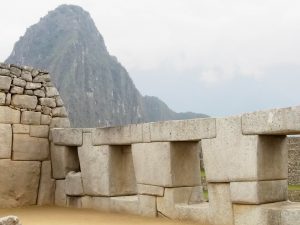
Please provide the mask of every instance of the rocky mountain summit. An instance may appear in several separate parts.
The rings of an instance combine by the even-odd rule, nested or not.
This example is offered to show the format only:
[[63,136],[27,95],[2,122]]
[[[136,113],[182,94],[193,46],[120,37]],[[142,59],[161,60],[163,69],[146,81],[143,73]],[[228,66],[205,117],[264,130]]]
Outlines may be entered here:
[[175,113],[164,103],[156,97],[142,96],[135,86],[124,67],[118,62],[117,58],[109,54],[105,45],[103,37],[101,36],[88,12],[77,6],[71,5],[62,5],[51,11],[36,24],[28,28],[26,32],[15,45],[13,50],[6,63],[27,65],[47,70],[51,73],[52,79],[64,100],[71,122],[74,127],[90,127],[122,125],[132,123],[204,117],[207,115],[191,113]]

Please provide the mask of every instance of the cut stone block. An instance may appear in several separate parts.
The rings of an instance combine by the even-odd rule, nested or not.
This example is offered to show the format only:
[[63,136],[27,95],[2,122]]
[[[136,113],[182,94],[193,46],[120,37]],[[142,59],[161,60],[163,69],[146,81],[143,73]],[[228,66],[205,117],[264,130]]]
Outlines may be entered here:
[[43,90],[37,89],[39,90],[34,90],[34,95],[38,96],[39,97],[44,98],[45,96],[45,92]]
[[156,201],[156,197],[154,196],[143,195],[139,195],[139,203],[138,210],[139,208],[138,214],[144,216],[152,217],[156,217],[157,216]]
[[50,128],[69,128],[71,126],[70,123],[70,122],[68,118],[64,118],[56,117],[51,119]]
[[66,184],[66,193],[67,195],[76,196],[82,196],[83,194],[83,189],[81,173],[80,172],[76,172],[72,171],[68,173],[65,180]]
[[11,103],[11,93],[7,93],[6,96],[5,105],[8,105],[8,107]]
[[52,116],[55,117],[68,117],[68,114],[65,108],[66,107],[56,107],[58,108],[53,108],[52,111]]
[[243,181],[274,180],[281,179],[287,179],[287,169],[288,165],[287,158],[286,140],[285,136],[268,136],[246,135],[242,135],[241,128],[241,117],[236,116],[222,119],[217,119],[217,137],[213,139],[205,139],[201,141],[202,145],[203,156],[206,174],[206,178],[208,182],[220,182]]
[[65,180],[56,180],[55,197],[55,205],[65,207],[67,203],[67,196],[65,190]]
[[231,195],[231,199],[233,203],[248,204],[258,204],[276,202],[283,201],[287,200],[287,196],[288,184],[287,180],[277,180],[273,181],[269,181],[239,182],[231,182],[230,185]]
[[25,70],[23,70],[21,74],[21,78],[25,80],[26,81],[31,82],[32,80],[32,76],[30,72]]
[[49,155],[49,143],[48,139],[44,138],[41,138],[31,137],[27,134],[14,134],[13,143],[13,160],[35,160],[40,161],[48,159]]
[[164,187],[150,185],[138,184],[137,185],[138,194],[145,195],[159,196],[163,196],[164,194]]
[[210,224],[223,225],[233,225],[234,223],[233,212],[231,200],[230,189],[230,184],[228,183],[208,183],[208,188],[209,202],[210,206],[209,213]]
[[111,210],[111,198],[109,197],[92,197],[91,208],[105,212],[110,212]]
[[82,208],[88,209],[92,209],[92,197],[90,196],[84,196],[82,197],[81,198]]
[[279,135],[300,134],[300,106],[295,107],[286,108],[278,109],[274,109],[265,111],[261,111],[250,113],[243,114],[242,119],[242,128],[243,134],[253,134],[257,135],[266,134],[270,135],[274,134]]
[[0,124],[0,159],[9,159],[11,158],[12,144],[12,129],[10,124]]
[[178,218],[178,215],[174,205],[182,203],[189,204],[190,202],[194,202],[194,199],[191,199],[192,194],[195,189],[193,188],[195,187],[180,187],[178,188],[165,188],[165,192],[163,197],[157,197],[157,209],[160,213],[169,218],[174,219]]
[[40,104],[40,105],[52,108],[55,108],[56,106],[56,104],[55,99],[51,98],[39,98]]
[[74,128],[67,128],[69,129],[63,128],[56,128],[51,130],[53,142],[57,145],[76,146],[81,146],[82,144],[82,129]]
[[212,138],[216,137],[216,128],[215,119],[209,119],[194,119],[186,120],[170,121],[156,122],[150,124],[151,136],[151,141],[181,141],[194,140],[198,140],[206,138]]
[[154,142],[152,143],[148,143],[132,144],[132,151],[137,181],[137,183],[142,184],[152,185],[165,187],[194,186],[200,185],[200,177],[199,142]]
[[49,134],[49,126],[47,125],[31,125],[30,128],[30,136],[35,137],[48,138]]
[[40,175],[40,162],[32,161],[13,161],[6,159],[2,159],[4,160],[0,160],[0,171],[6,171],[0,173],[0,179],[2,183],[0,186],[0,197],[1,207],[5,208],[26,206],[31,205],[35,205],[37,199]]
[[50,125],[51,121],[51,116],[47,115],[43,115],[42,113],[41,118],[41,124],[44,125]]
[[0,123],[9,124],[21,123],[20,122],[20,116],[21,114],[19,110],[16,110],[6,106],[0,106]]
[[22,71],[21,70],[21,69],[15,67],[11,67],[10,70],[10,72],[18,77],[20,76]]
[[129,125],[120,127],[97,128],[92,131],[92,135],[93,145],[128,145],[132,143],[143,142],[143,137],[142,135],[143,129],[141,124],[131,124],[133,125]]
[[42,87],[42,84],[40,83],[27,82],[27,83],[25,88],[29,90],[33,90],[38,89]]
[[54,87],[46,87],[46,96],[48,97],[52,97],[60,95],[59,94],[56,88]]
[[64,179],[68,173],[68,172],[73,171],[79,171],[80,165],[79,167],[79,162],[77,149],[76,147],[62,146],[58,146],[51,143],[51,160],[52,164],[53,176],[56,179]]
[[100,146],[92,146],[91,139],[91,133],[83,133],[83,145],[78,148],[78,151],[82,175],[83,187],[85,194],[93,196],[106,196],[127,195],[136,194],[136,183],[131,152],[129,146],[110,146],[106,145]]
[[190,204],[192,205],[181,203],[183,204],[177,204],[175,205],[175,209],[177,213],[177,219],[182,220],[191,220],[196,222],[200,224],[209,224],[209,203],[194,204]]
[[23,94],[24,90],[24,88],[22,87],[14,86],[10,89],[10,93],[13,94],[21,94],[19,95]]
[[21,119],[21,123],[23,124],[36,125],[40,125],[41,119],[41,112],[25,111],[23,113],[22,111]]
[[40,83],[47,82],[51,81],[51,78],[49,74],[42,74],[44,75],[39,75],[34,77],[33,82],[38,82],[36,83],[42,82]]
[[56,103],[57,107],[63,106],[64,105],[63,101],[60,96],[56,96],[55,100],[56,98]]
[[26,81],[19,78],[14,78],[13,81],[13,85],[20,86],[21,87],[25,87],[26,85]]
[[67,205],[68,207],[77,208],[82,208],[82,199],[81,197],[67,196]]
[[44,161],[42,162],[41,175],[39,189],[38,195],[38,199],[37,204],[40,205],[52,205],[54,204],[55,190],[55,179],[52,179],[51,164],[51,162],[49,161]]
[[138,214],[138,209],[139,205],[138,196],[122,196],[120,197],[111,197],[110,203],[111,209],[112,212],[123,213],[134,214]]
[[30,130],[30,126],[29,125],[19,124],[14,124],[12,125],[13,131],[13,133],[16,134],[29,134]]
[[280,202],[282,203],[272,204],[272,205],[267,208],[269,208],[268,215],[268,225],[278,225],[276,224],[283,225],[300,225],[300,203],[288,202]]
[[12,81],[11,77],[5,76],[0,76],[0,90],[8,91],[10,88],[11,83]]
[[15,106],[20,108],[31,109],[35,109],[38,101],[36,96],[24,95],[13,95],[12,97],[11,104]]
[[6,99],[6,94],[2,92],[0,92],[0,105],[5,105]]

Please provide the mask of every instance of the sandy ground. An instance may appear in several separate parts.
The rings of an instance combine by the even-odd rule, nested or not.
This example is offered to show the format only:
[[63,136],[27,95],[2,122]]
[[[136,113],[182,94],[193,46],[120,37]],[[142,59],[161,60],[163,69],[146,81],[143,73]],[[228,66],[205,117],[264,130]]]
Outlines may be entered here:
[[136,224],[155,225],[195,225],[195,223],[187,222],[170,221],[170,220],[158,218],[148,218],[137,216],[120,214],[104,213],[97,211],[93,210],[81,209],[61,208],[55,207],[25,207],[27,208],[7,209],[0,209],[0,217],[9,215],[13,215],[18,216],[22,224],[23,225],[132,225]]

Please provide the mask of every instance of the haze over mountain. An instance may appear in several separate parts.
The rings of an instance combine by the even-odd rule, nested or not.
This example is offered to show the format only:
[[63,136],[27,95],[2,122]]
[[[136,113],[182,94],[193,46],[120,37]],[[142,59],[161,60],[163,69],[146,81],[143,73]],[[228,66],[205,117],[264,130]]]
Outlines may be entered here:
[[164,103],[156,97],[142,96],[135,86],[124,67],[118,62],[117,58],[109,54],[105,45],[103,38],[97,29],[93,21],[88,12],[77,6],[71,5],[62,5],[51,11],[36,24],[28,28],[26,32],[15,45],[11,54],[6,61],[7,63],[27,65],[48,70],[52,74],[53,80],[61,95],[64,101],[72,123],[73,127],[84,127],[107,126],[121,125],[132,123],[179,119],[193,118],[198,117],[205,117],[207,115],[191,113],[175,113]]

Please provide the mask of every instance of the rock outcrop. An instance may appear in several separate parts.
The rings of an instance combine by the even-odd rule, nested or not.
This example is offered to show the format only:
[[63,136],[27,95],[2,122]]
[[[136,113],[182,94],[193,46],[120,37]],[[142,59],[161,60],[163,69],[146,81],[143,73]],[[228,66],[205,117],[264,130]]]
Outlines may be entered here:
[[[6,62],[16,64],[29,65],[39,68],[43,68],[50,72],[53,76],[53,81],[60,92],[68,110],[71,122],[73,127],[92,127],[118,125],[134,123],[178,119],[201,117],[206,115],[189,113],[178,114],[171,110],[167,105],[157,98],[153,97],[143,97],[137,89],[128,74],[126,70],[118,61],[116,57],[110,55],[107,50],[102,36],[98,31],[92,19],[88,13],[78,6],[66,5],[62,5],[44,17],[36,24],[28,28],[24,36],[16,43],[12,52]],[[52,106],[52,102],[45,98],[44,104]],[[0,80],[0,86],[7,84],[8,80]],[[14,88],[13,92],[19,92],[23,89],[22,88]],[[21,98],[13,100],[20,103]],[[47,75],[39,78],[42,79],[47,79]],[[36,88],[31,84],[26,87]],[[28,74],[23,74],[24,80]],[[64,112],[56,111],[59,114]]]

